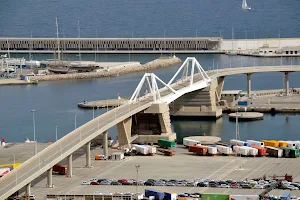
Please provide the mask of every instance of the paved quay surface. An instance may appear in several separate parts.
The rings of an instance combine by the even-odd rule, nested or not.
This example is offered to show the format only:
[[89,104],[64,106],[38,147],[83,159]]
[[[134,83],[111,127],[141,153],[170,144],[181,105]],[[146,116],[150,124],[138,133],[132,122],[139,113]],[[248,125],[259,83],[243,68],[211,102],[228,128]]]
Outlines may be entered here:
[[[168,157],[158,154],[154,156],[141,156],[129,157],[122,161],[95,161],[92,157],[92,168],[85,168],[85,160],[84,147],[75,152],[73,163],[73,171],[74,175],[71,179],[63,175],[53,175],[53,180],[54,188],[46,188],[47,180],[45,174],[41,175],[33,184],[31,191],[39,199],[43,199],[46,194],[92,194],[96,191],[101,192],[136,192],[136,186],[109,186],[81,185],[82,181],[92,178],[109,178],[113,179],[130,178],[136,179],[136,174],[135,165],[141,165],[139,173],[139,179],[144,180],[149,178],[158,179],[181,179],[192,180],[196,178],[229,179],[238,180],[256,178],[261,177],[265,174],[272,176],[273,174],[282,175],[288,173],[294,176],[295,181],[300,181],[300,164],[299,159],[285,158],[271,158],[267,157],[259,158],[245,157],[224,156],[204,157],[189,153],[187,149],[180,147],[175,147],[176,155],[172,157]],[[218,193],[241,194],[258,194],[263,190],[236,189],[230,188],[226,189],[216,188],[184,187],[156,187],[150,187],[175,192],[207,192]],[[31,155],[33,148],[26,150],[19,145],[8,148],[10,151],[2,152],[3,148],[0,149],[1,154],[8,154],[2,160],[6,163],[11,162],[13,157],[13,152],[16,153],[22,151],[22,159]],[[95,153],[102,154],[102,148],[97,147],[92,150],[91,156],[93,157]],[[283,192],[279,190],[274,190],[270,193],[277,196]],[[292,195],[300,196],[300,191],[291,191]],[[139,186],[140,191],[144,190],[145,186]],[[236,170],[241,165],[244,170]],[[109,149],[110,153],[117,150]]]

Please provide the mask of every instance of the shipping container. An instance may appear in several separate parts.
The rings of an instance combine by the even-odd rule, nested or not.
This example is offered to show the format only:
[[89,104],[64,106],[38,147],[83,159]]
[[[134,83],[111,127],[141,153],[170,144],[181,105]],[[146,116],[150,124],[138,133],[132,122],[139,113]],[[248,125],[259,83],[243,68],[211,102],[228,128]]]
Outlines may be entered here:
[[283,156],[283,150],[275,147],[269,146],[264,147],[266,148],[266,151],[268,155],[273,157],[277,157],[279,158]]
[[6,167],[1,167],[0,170],[0,177],[1,177],[7,174],[14,169],[11,168],[13,167],[8,166]]
[[215,155],[219,152],[218,151],[216,147],[212,147],[208,146],[207,149],[208,147],[208,154],[211,155]]
[[175,142],[173,141],[163,139],[159,139],[158,142],[158,146],[162,147],[163,148],[171,148],[175,147]]
[[67,173],[67,166],[65,165],[57,164],[53,166],[53,172],[55,172],[61,175],[66,175]]
[[300,156],[300,150],[292,148],[285,147],[281,147],[281,148],[283,151],[283,156],[287,158],[296,158]]
[[233,145],[244,146],[249,146],[249,144],[247,142],[239,140],[232,139],[231,141],[230,139],[230,143]]
[[152,189],[145,189],[145,196],[147,197],[154,196],[155,200],[163,200],[164,198],[164,194],[165,196],[164,192],[162,192]]
[[258,151],[258,156],[266,156],[266,149],[263,147],[252,146],[252,148],[256,148]]
[[259,200],[259,195],[230,195],[230,200]]
[[234,152],[235,152],[240,155],[244,156],[248,156],[249,154],[249,149],[248,148],[244,148],[244,146],[233,146],[233,148]]
[[217,194],[203,193],[201,197],[202,197],[202,200],[229,200],[230,198],[231,197],[227,194]]
[[289,144],[285,141],[279,141],[279,147],[287,147],[288,145]]
[[285,192],[280,195],[280,200],[290,200],[291,198],[291,196],[289,192]]
[[224,146],[232,148],[233,145],[227,142],[218,142],[214,144],[222,146]]
[[233,151],[232,153],[232,148],[226,146],[216,145],[216,149],[217,148],[219,154],[226,155],[232,155]]
[[300,151],[300,141],[295,141],[296,145],[296,149],[299,149]]
[[250,146],[264,147],[264,142],[252,140],[246,140],[246,141],[249,145]]
[[296,149],[296,143],[292,141],[287,141],[288,145],[287,147],[291,148]]
[[263,143],[264,141],[264,145],[267,146],[275,147],[279,147],[279,141],[273,140],[262,140]]
[[197,145],[200,146],[201,144],[199,141],[190,139],[188,138],[183,138],[183,145],[186,147]]
[[208,151],[208,148],[204,146],[190,146],[189,148],[189,152],[192,152],[197,154],[198,155],[207,155]]
[[250,147],[244,147],[246,146],[242,147],[248,149],[248,155],[251,156],[257,156],[258,154],[258,149]]
[[164,200],[176,200],[177,198],[177,194],[173,192],[169,192],[163,191],[164,193]]

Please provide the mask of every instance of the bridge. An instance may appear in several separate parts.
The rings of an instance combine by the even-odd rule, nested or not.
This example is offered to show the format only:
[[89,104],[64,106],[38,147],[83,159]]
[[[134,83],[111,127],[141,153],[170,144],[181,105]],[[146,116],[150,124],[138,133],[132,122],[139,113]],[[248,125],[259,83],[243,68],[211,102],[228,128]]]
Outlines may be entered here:
[[[118,131],[118,138],[120,145],[128,144],[131,137],[131,126],[132,116],[143,111],[146,113],[159,113],[159,120],[162,130],[166,135],[171,134],[170,122],[166,114],[168,115],[168,104],[186,93],[202,89],[209,86],[211,80],[195,58],[187,58],[180,68],[168,83],[164,82],[155,75],[151,73],[146,73],[143,77],[128,103],[109,111],[79,127],[29,159],[20,166],[5,176],[0,179],[0,199],[5,199],[17,191],[26,186],[26,193],[30,194],[31,181],[32,181],[47,171],[48,177],[48,186],[52,187],[52,167],[65,158],[68,158],[68,176],[72,178],[72,153],[86,144],[86,166],[91,168],[90,148],[91,144],[91,140],[101,134],[104,134],[104,145],[107,146],[107,130],[113,126],[117,125]],[[142,96],[143,88],[147,89],[148,93]],[[105,153],[107,154],[107,149],[104,149]],[[160,89],[159,85],[164,85]],[[197,78],[193,77],[196,73]]]
[[104,154],[107,155],[107,129],[117,125],[119,145],[130,145],[132,137],[133,130],[138,131],[142,126],[138,126],[150,117],[156,117],[152,121],[156,122],[159,135],[138,135],[145,139],[154,141],[160,138],[174,139],[171,128],[170,117],[172,110],[178,111],[176,106],[180,107],[179,111],[188,113],[195,110],[195,106],[201,107],[200,112],[208,112],[207,108],[203,110],[203,103],[202,99],[209,102],[209,106],[210,111],[216,111],[216,102],[218,102],[218,96],[224,85],[224,77],[237,74],[247,74],[248,79],[248,84],[251,84],[250,79],[250,75],[254,73],[265,72],[282,72],[286,74],[286,80],[288,84],[288,73],[300,71],[300,66],[264,66],[237,68],[232,68],[213,70],[205,72],[196,59],[188,57],[167,84],[153,73],[147,73],[143,76],[128,103],[111,110],[74,130],[48,147],[29,159],[20,166],[5,176],[0,179],[0,199],[4,199],[26,186],[26,193],[30,195],[31,182],[47,171],[47,182],[48,187],[52,187],[52,167],[64,159],[68,158],[68,177],[72,177],[72,154],[82,146],[86,146],[86,167],[91,167],[91,157],[90,152],[91,144],[91,140],[102,134],[104,139]]

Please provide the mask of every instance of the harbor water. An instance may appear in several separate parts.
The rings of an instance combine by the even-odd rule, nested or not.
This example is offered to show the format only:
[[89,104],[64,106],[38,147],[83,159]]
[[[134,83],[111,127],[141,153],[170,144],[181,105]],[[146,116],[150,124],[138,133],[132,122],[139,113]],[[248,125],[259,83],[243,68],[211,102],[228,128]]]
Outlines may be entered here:
[[[31,110],[35,108],[36,132],[36,137],[39,142],[55,141],[55,136],[56,126],[58,126],[58,136],[61,137],[74,129],[76,116],[76,124],[79,126],[93,118],[93,110],[85,110],[77,108],[77,103],[84,101],[88,101],[113,98],[117,98],[118,92],[122,96],[131,96],[138,83],[143,75],[143,72],[140,73],[128,74],[117,77],[86,80],[78,80],[47,82],[41,82],[37,85],[19,86],[4,86],[0,87],[0,97],[2,105],[0,115],[0,137],[4,137],[8,142],[13,141],[23,142],[26,138],[33,139],[33,122]],[[297,140],[300,127],[299,123],[297,123],[300,119],[300,115],[289,115],[285,114],[273,116],[266,114],[263,121],[246,122],[240,123],[240,133],[241,139],[282,139]],[[224,141],[235,137],[235,122],[229,122],[227,115],[224,115],[224,117],[216,121],[198,120],[172,120],[172,126],[177,135],[179,143],[184,136],[199,135],[207,134],[221,137]],[[182,59],[188,56],[196,56],[202,66],[205,70],[212,69],[214,60],[214,67],[223,68],[228,66],[231,59],[231,67],[250,66],[256,63],[263,66],[268,65],[275,65],[281,63],[281,58],[256,58],[236,56],[230,57],[223,55],[188,55],[177,55]],[[282,73],[257,73],[252,76],[252,90],[283,88],[283,82],[284,78]],[[226,77],[225,82],[224,89],[246,89],[246,74],[232,76]],[[152,71],[164,81],[169,81],[180,65],[176,65],[168,68]],[[300,87],[299,74],[295,72],[290,74],[290,87]],[[159,55],[143,55],[135,54],[135,58],[146,62],[158,56]],[[128,59],[122,55],[106,55],[113,61],[117,60],[122,61]],[[98,116],[106,111],[105,109],[94,110],[94,116]],[[115,127],[108,131],[111,137],[115,138],[116,134],[116,129]],[[293,64],[300,64],[300,58],[293,58]],[[83,59],[90,59],[93,55],[83,55]],[[282,64],[288,64],[290,59],[284,59]]]

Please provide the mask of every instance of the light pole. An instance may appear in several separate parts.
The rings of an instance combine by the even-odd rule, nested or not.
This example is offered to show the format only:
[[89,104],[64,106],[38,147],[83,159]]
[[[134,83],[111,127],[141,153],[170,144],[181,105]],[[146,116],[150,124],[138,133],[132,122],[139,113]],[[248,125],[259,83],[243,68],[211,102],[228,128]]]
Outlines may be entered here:
[[136,179],[136,193],[138,193],[138,186],[139,182],[138,178],[138,174],[140,166],[141,165],[135,165],[136,171],[137,172]]
[[56,142],[58,139],[58,126],[56,126]]
[[74,127],[75,125],[74,131],[77,127],[77,123],[76,125],[77,119],[77,114],[75,114],[75,120]]
[[35,134],[36,136],[35,123],[35,114],[34,116],[35,110],[33,110],[35,109],[31,110],[33,119],[33,132],[34,146],[34,155],[38,154],[37,153],[36,139]]
[[94,109],[94,105],[93,108],[93,120],[95,118]]

